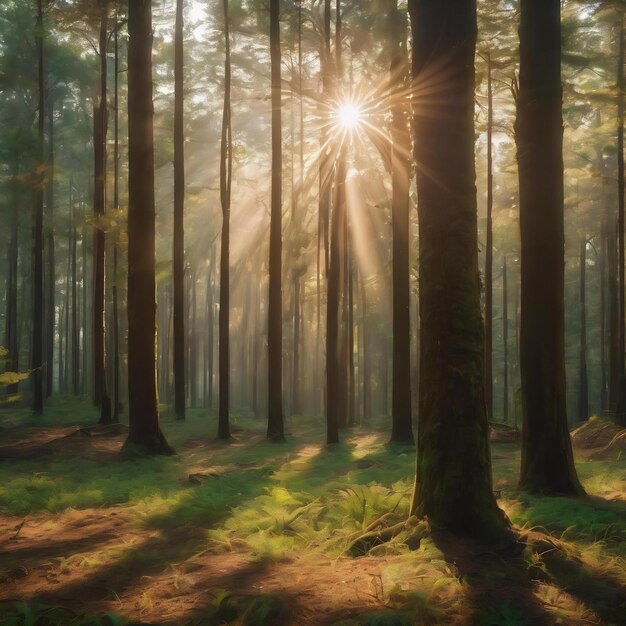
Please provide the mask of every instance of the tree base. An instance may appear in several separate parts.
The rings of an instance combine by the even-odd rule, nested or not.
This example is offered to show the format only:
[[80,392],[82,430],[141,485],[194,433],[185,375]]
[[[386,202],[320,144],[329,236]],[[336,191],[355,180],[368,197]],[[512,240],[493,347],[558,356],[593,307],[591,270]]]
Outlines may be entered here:
[[129,436],[125,442],[120,452],[121,458],[139,458],[148,456],[163,455],[168,456],[175,455],[176,451],[167,442],[160,429],[158,433],[155,437],[146,438],[141,440],[138,438],[133,439]]

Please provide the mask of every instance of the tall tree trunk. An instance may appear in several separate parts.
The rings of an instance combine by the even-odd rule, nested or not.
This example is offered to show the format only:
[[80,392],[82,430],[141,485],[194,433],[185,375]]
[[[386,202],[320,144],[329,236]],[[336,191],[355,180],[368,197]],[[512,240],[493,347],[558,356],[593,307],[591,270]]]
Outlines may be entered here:
[[[117,423],[119,419],[120,405],[120,352],[119,307],[118,282],[119,278],[118,261],[118,243],[116,238],[113,249],[113,282],[112,286],[113,328],[113,421]],[[116,1],[114,41],[115,50],[114,63],[114,155],[113,206],[115,211],[119,211],[119,26],[119,6]]]
[[192,408],[197,408],[197,363],[198,359],[197,342],[197,274],[195,266],[191,274],[191,283],[190,287],[191,291],[190,314],[188,318],[190,322],[189,368],[188,376],[189,380],[190,400],[190,404]]
[[485,280],[485,399],[488,421],[493,420],[493,295],[493,161],[492,151],[493,147],[493,96],[491,55],[487,52],[488,117],[487,124],[487,214],[486,237]]
[[47,174],[46,197],[46,216],[47,220],[45,237],[47,273],[46,282],[46,298],[45,349],[46,369],[45,394],[47,398],[52,394],[54,377],[54,348],[55,326],[55,289],[56,283],[55,260],[54,231],[54,104],[51,96],[47,112],[48,120],[48,152],[46,168]]
[[561,46],[560,0],[520,0],[520,76],[515,129],[520,187],[521,279],[521,324],[520,333],[523,427],[520,487],[530,492],[580,494],[582,490],[575,471],[566,413],[564,343],[564,254],[562,125]]
[[34,212],[33,249],[33,285],[32,326],[31,330],[32,336],[31,365],[33,385],[33,395],[32,404],[34,413],[42,416],[44,409],[43,364],[43,305],[44,295],[43,272],[43,226],[45,165],[44,142],[44,126],[45,114],[44,101],[45,97],[44,40],[44,33],[42,0],[37,0],[37,12],[36,35],[38,54],[38,144],[37,167],[40,179],[36,185]]
[[281,259],[282,253],[282,235],[281,230],[282,214],[282,159],[281,104],[281,59],[280,36],[280,0],[270,0],[270,44],[272,120],[271,207],[269,261],[268,337],[268,419],[267,438],[276,441],[284,441],[283,409],[282,402],[282,275]]
[[[491,542],[510,541],[507,519],[498,508],[493,494],[487,420],[484,401],[484,328],[481,316],[474,154],[474,61],[476,38],[476,0],[409,0],[413,38],[413,92],[436,89],[436,96],[425,102],[415,102],[414,117],[420,244],[420,378],[416,484],[411,509],[412,514],[428,516],[431,525]],[[448,80],[430,87],[434,70],[445,62]]]
[[71,240],[71,282],[72,300],[71,309],[72,313],[71,324],[72,346],[72,391],[75,396],[80,395],[80,344],[78,314],[79,316],[78,303],[77,272],[77,234],[75,210],[75,194],[73,188],[73,178],[70,182],[72,200],[70,204]]
[[362,419],[365,424],[368,424],[371,417],[371,395],[370,364],[370,354],[368,318],[366,284],[363,276],[361,276],[361,300],[362,332],[362,344],[363,350],[362,357],[363,371],[362,394],[363,398],[362,402],[363,406]]
[[[6,370],[15,372],[19,370],[18,325],[17,307],[18,299],[18,263],[19,247],[18,234],[20,204],[19,181],[19,151],[16,150],[13,163],[11,182],[11,207],[10,240],[8,249],[7,268],[8,266],[5,324],[5,345],[8,351],[8,357],[6,361]],[[8,385],[7,392],[11,397],[18,392],[18,384]]]
[[211,248],[208,277],[207,282],[207,318],[208,331],[207,354],[208,363],[207,367],[208,387],[208,405],[211,410],[213,406],[214,376],[214,332],[215,328],[214,313],[214,289],[213,276],[215,265],[215,246],[213,242]]
[[175,40],[175,95],[174,118],[174,226],[173,249],[173,268],[174,298],[173,302],[174,394],[175,414],[177,419],[185,420],[185,290],[184,211],[185,183],[184,140],[184,68],[183,45],[183,0],[176,0]]
[[619,12],[620,22],[618,50],[617,87],[618,92],[617,101],[617,174],[618,200],[618,266],[619,322],[618,335],[619,339],[618,356],[619,370],[618,377],[619,390],[618,401],[615,419],[621,426],[626,426],[626,371],[625,364],[626,336],[625,281],[624,215],[624,193],[625,189],[624,182],[624,100],[625,92],[624,69],[624,14]]
[[578,418],[578,422],[583,422],[587,420],[589,416],[588,385],[586,345],[587,341],[586,336],[586,279],[585,275],[586,263],[586,247],[587,241],[584,233],[581,238],[580,247],[579,276],[580,318],[580,335],[579,358]]
[[230,216],[232,165],[232,151],[231,106],[230,102],[231,90],[231,74],[230,41],[228,0],[223,0],[223,4],[225,28],[224,34],[225,40],[225,61],[224,96],[222,126],[220,158],[220,196],[222,211],[222,221],[220,267],[219,349],[219,400],[218,437],[223,440],[228,440],[230,436],[229,414],[230,404],[229,390],[230,386],[230,350],[229,327],[230,299],[230,256],[229,252],[230,240]]
[[391,58],[390,67],[391,121],[392,197],[393,268],[392,273],[393,297],[393,346],[392,369],[392,423],[391,442],[413,444],[411,397],[410,332],[409,228],[409,208],[410,148],[409,123],[406,96],[407,52],[404,43],[406,39],[406,24],[404,16],[398,9],[397,0],[392,0],[390,11],[391,30],[390,34]]
[[503,258],[502,277],[502,321],[503,343],[504,359],[503,382],[503,413],[502,418],[504,423],[507,423],[509,418],[509,369],[508,346],[508,284],[507,259],[506,254]]
[[105,233],[103,225],[98,222],[104,219],[106,200],[106,144],[108,111],[107,102],[107,86],[108,0],[100,0],[100,23],[99,44],[100,66],[100,92],[98,105],[94,107],[94,243],[93,266],[94,281],[93,322],[94,402],[100,408],[100,423],[105,424],[112,422],[111,404],[106,385],[105,314]]
[[153,143],[152,62],[152,25],[150,0],[129,0],[128,9],[128,113],[129,135],[129,197],[128,220],[128,373],[129,395],[129,432],[124,448],[129,454],[136,450],[150,454],[170,454],[174,451],[167,443],[159,425],[159,409],[156,384],[155,357],[156,310],[155,249],[155,223]]

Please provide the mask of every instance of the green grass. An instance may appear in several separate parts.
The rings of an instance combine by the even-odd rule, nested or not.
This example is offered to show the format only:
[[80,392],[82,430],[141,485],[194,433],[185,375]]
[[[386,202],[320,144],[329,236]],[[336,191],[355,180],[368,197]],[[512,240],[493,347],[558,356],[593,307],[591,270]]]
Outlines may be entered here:
[[[234,416],[235,438],[231,444],[215,443],[216,419],[202,411],[191,411],[183,424],[166,415],[162,425],[169,442],[180,452],[177,456],[123,460],[112,455],[109,462],[83,455],[66,458],[58,456],[0,463],[0,511],[7,515],[24,516],[108,506],[124,507],[138,529],[174,533],[186,528],[201,532],[170,557],[177,562],[211,550],[244,550],[258,560],[275,559],[305,551],[334,558],[345,554],[350,545],[372,522],[391,512],[388,521],[406,519],[413,481],[415,449],[387,445],[387,431],[371,429],[346,432],[340,445],[325,446],[323,429],[311,418],[291,419],[287,444],[268,443],[264,437],[265,424],[247,415]],[[626,516],[622,503],[601,500],[626,492],[626,467],[621,462],[577,459],[577,468],[585,487],[596,498],[537,498],[515,491],[520,456],[517,444],[495,444],[492,449],[495,488],[501,492],[500,504],[517,528],[545,533],[561,543],[564,562],[578,564],[562,571],[557,563],[528,550],[521,568],[552,575],[542,593],[557,596],[563,586],[584,587],[601,597],[603,587],[596,582],[604,577],[626,586]],[[361,625],[445,622],[448,616],[462,611],[475,575],[453,565],[450,555],[426,535],[415,550],[407,547],[408,530],[386,544],[373,548],[372,554],[390,557],[373,592],[386,608],[344,623]],[[52,400],[42,421],[25,410],[9,409],[0,414],[0,425],[91,425],[97,420],[93,407],[68,398]],[[263,611],[280,611],[280,601],[262,596],[257,603],[240,605],[226,591],[209,605],[197,623],[219,623],[223,611],[236,613],[238,623],[263,624]],[[102,560],[115,560],[121,569],[135,567],[142,558],[154,569],[164,564],[158,543],[140,553],[120,545],[106,555],[96,553],[76,555],[73,564],[85,568],[100,564]],[[520,606],[506,597],[481,612],[486,623],[523,624]],[[480,576],[481,584],[499,586],[507,583],[508,571],[491,565]],[[189,483],[188,474],[221,466],[220,474]],[[585,602],[567,610],[585,612]],[[13,623],[30,623],[24,616]]]

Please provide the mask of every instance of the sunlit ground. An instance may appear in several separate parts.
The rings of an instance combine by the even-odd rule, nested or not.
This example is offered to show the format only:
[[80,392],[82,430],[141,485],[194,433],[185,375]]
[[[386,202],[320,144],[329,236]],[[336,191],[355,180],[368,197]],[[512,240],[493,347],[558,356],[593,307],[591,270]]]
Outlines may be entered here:
[[[622,461],[590,459],[588,453],[577,455],[578,472],[594,500],[528,497],[514,491],[520,451],[516,443],[493,445],[495,488],[501,492],[500,503],[530,544],[519,557],[495,554],[428,533],[424,526],[408,527],[388,542],[373,546],[366,556],[354,557],[355,543],[378,518],[387,526],[406,519],[414,469],[414,449],[385,445],[389,434],[375,425],[346,432],[340,445],[326,448],[323,433],[311,417],[290,418],[288,444],[269,444],[264,438],[264,423],[248,416],[235,418],[235,441],[228,446],[214,441],[215,419],[195,410],[184,425],[166,417],[163,429],[180,454],[176,457],[123,461],[116,456],[124,435],[82,436],[71,427],[95,422],[92,407],[69,400],[55,400],[41,428],[4,430],[2,455],[20,456],[0,463],[0,540],[2,544],[0,611],[3,624],[34,623],[26,618],[44,617],[51,624],[85,624],[109,614],[103,623],[276,624],[554,624],[618,624],[621,619],[626,587],[625,509],[626,467]],[[23,425],[27,414],[3,413],[2,427]]]

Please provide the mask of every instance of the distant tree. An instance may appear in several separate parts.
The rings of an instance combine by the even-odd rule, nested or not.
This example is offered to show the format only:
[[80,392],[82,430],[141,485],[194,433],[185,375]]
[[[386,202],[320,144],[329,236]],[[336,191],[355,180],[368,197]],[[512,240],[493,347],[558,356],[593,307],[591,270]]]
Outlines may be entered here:
[[159,409],[156,384],[155,355],[156,313],[154,171],[152,77],[152,33],[151,0],[128,0],[128,107],[129,163],[128,252],[128,374],[129,396],[129,434],[122,451],[129,454],[138,451],[149,454],[172,454],[173,450],[166,441],[159,424]]
[[174,401],[176,418],[180,420],[185,419],[185,279],[184,220],[185,178],[184,143],[184,79],[183,34],[183,0],[177,0],[176,5],[175,38],[175,82],[174,125],[174,226],[173,249],[173,338],[174,356],[173,360],[174,380]]
[[416,483],[411,508],[411,514],[427,516],[433,526],[492,542],[510,541],[508,523],[493,496],[487,420],[484,401],[484,331],[480,307],[474,151],[474,60],[476,41],[476,4],[474,0],[409,0],[413,40],[413,103],[420,239],[420,370]]
[[583,492],[575,471],[566,413],[564,338],[564,205],[562,135],[561,34],[560,0],[520,0],[520,70],[515,133],[519,171],[521,254],[521,300],[520,361],[522,384],[523,433],[520,487],[533,492],[577,494]]
[[220,260],[220,298],[219,321],[219,394],[218,438],[225,440],[230,439],[229,409],[230,359],[229,319],[230,307],[230,256],[229,252],[230,240],[230,212],[232,169],[232,142],[231,119],[231,63],[228,0],[223,0],[224,17],[225,55],[224,94],[220,158],[220,196],[222,211],[221,249]]
[[270,44],[272,123],[271,140],[272,149],[271,166],[271,207],[269,261],[268,335],[268,419],[267,438],[275,441],[284,441],[283,409],[282,400],[282,237],[281,229],[282,219],[282,181],[281,80],[280,13],[280,0],[270,0]]

